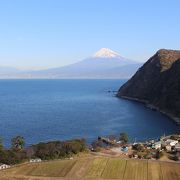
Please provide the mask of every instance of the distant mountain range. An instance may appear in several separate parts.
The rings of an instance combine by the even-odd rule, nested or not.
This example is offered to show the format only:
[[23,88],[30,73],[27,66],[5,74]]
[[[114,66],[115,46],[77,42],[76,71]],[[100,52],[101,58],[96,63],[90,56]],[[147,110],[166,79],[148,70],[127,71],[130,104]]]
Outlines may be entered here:
[[167,115],[179,124],[180,124],[180,51],[175,50],[171,50],[161,49],[144,64],[129,81],[122,86],[118,92],[118,96],[128,99],[139,101],[145,103],[149,107],[157,110]]
[[131,60],[120,56],[118,53],[111,50],[107,48],[102,48],[92,56],[73,64],[62,67],[48,69],[44,70],[30,71],[21,71],[14,68],[0,68],[0,78],[32,78],[63,79],[105,79],[130,78],[137,70],[142,64],[136,61]]

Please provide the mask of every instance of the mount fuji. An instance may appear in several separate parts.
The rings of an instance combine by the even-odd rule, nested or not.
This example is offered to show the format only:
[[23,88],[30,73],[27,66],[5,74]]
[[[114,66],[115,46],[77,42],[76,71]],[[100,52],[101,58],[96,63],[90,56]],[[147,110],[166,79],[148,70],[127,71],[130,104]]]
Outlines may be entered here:
[[44,70],[34,71],[24,72],[20,72],[12,74],[10,75],[9,73],[8,77],[15,78],[33,78],[64,79],[111,79],[126,78],[130,78],[137,70],[142,64],[136,61],[131,60],[123,57],[118,53],[111,50],[107,48],[102,48],[93,55],[88,58],[87,58],[76,63],[61,67],[48,69]]

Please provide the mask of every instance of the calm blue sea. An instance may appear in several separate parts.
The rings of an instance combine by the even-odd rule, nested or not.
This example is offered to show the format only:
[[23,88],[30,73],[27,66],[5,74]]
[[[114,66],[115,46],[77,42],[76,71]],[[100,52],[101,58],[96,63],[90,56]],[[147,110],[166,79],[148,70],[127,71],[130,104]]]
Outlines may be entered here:
[[0,80],[0,135],[4,140],[4,144],[9,147],[10,143],[10,140],[13,136],[20,135],[24,136],[28,145],[42,141],[57,140],[62,140],[81,137],[86,138],[89,143],[98,136],[105,135],[117,135],[122,132],[127,132],[133,141],[134,137],[138,140],[143,140],[147,138],[152,138],[157,137],[163,134],[167,134],[179,132],[180,130],[169,118],[155,111],[146,108],[141,104],[117,98],[112,93],[108,93],[108,90],[117,90],[126,80]]

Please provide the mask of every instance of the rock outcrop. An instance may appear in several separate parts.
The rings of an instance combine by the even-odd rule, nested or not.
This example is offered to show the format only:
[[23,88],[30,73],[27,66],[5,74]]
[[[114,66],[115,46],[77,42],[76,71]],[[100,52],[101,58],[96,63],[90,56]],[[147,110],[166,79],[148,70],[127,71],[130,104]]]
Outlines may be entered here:
[[167,115],[179,124],[180,124],[180,51],[172,50],[161,49],[144,64],[129,81],[122,86],[119,90],[117,96],[120,97],[134,100],[139,101],[145,103],[149,107],[157,110]]

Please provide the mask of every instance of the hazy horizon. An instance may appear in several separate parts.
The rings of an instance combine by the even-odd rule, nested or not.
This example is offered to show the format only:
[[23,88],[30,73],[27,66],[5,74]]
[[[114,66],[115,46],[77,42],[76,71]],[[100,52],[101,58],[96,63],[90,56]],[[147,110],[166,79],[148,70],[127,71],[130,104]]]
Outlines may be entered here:
[[[94,56],[102,50],[102,49],[106,49],[106,48],[102,48],[92,54],[86,57],[80,59],[74,62],[67,64],[58,66],[50,67],[52,66],[48,67],[23,67],[9,66],[3,65],[1,66],[0,64],[0,68],[14,68],[18,70],[26,71],[31,70],[33,71],[34,69],[34,71],[39,70],[44,70],[48,69],[59,68],[71,65],[78,63],[87,59],[92,59],[97,57]],[[122,56],[117,52],[111,51],[114,53],[116,53],[121,57],[119,60],[121,61],[121,58],[123,58],[124,58],[128,61],[134,61],[134,63],[143,63],[144,61],[137,60],[133,59],[130,59],[126,57]],[[108,48],[107,48],[107,49],[112,50]],[[111,62],[113,60],[112,58]],[[110,58],[109,56],[108,59]],[[116,59],[115,56],[114,58]],[[101,56],[100,58],[102,58]]]

